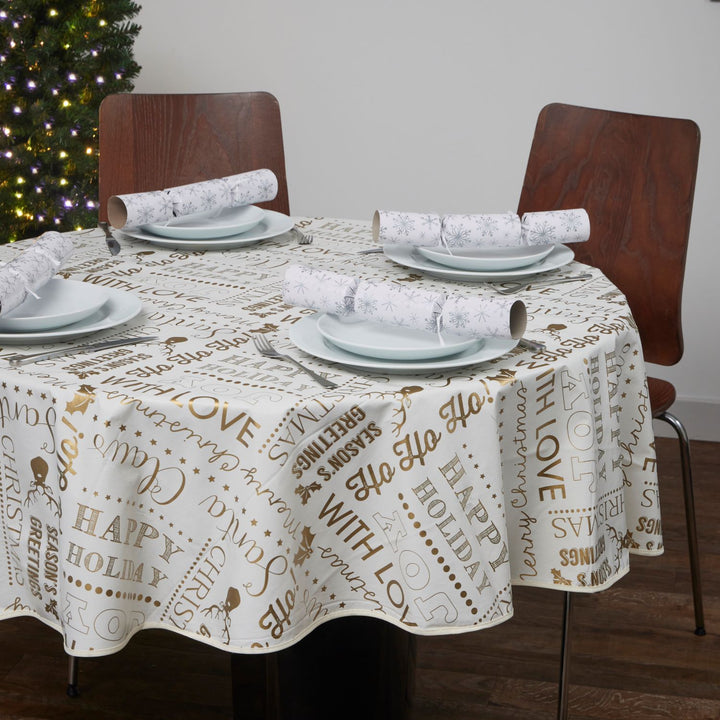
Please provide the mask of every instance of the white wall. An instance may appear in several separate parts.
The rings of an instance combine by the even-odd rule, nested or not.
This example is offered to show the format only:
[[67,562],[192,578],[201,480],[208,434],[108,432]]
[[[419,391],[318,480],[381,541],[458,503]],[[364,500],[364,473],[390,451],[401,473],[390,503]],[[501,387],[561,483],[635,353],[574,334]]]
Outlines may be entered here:
[[369,219],[376,208],[457,212],[493,212],[516,208],[537,112],[548,102],[557,101],[633,112],[693,118],[701,127],[702,143],[684,298],[686,354],[680,365],[670,369],[651,367],[652,373],[674,381],[691,437],[720,440],[720,329],[718,324],[720,247],[715,211],[720,190],[720,3],[702,0],[364,0],[355,3],[341,0],[145,0],[137,20],[142,28],[134,50],[143,69],[136,83],[137,92],[207,92],[268,90],[279,98],[283,119],[291,209],[294,215],[318,215]]

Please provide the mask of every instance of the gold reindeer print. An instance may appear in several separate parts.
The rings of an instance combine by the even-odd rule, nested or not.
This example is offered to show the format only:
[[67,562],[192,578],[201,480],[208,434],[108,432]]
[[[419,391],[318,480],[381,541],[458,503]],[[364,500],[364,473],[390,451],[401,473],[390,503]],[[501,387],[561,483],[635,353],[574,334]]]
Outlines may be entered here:
[[400,433],[407,420],[407,409],[411,406],[412,402],[411,395],[418,392],[422,391],[423,387],[414,385],[403,387],[400,391],[393,392],[393,396],[401,401],[399,406],[393,410],[393,417],[400,418],[392,422],[392,431],[395,436],[399,436]]
[[40,496],[44,497],[49,507],[53,509],[55,516],[60,517],[60,510],[58,501],[54,497],[46,482],[49,467],[47,462],[39,456],[32,459],[30,463],[33,474],[33,481],[24,501],[25,506],[36,502]]
[[223,630],[222,634],[226,644],[229,644],[229,629],[231,624],[230,613],[241,604],[240,592],[233,586],[228,588],[225,601],[219,604],[215,604],[203,609],[203,614],[214,619],[222,619],[223,623]]

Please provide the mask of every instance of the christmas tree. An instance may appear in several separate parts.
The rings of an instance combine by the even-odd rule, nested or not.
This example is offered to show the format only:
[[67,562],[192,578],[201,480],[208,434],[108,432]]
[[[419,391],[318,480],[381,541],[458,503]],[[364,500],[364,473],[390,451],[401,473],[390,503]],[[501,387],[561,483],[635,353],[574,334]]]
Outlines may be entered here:
[[133,58],[133,43],[141,27],[131,21],[141,7],[130,0],[3,0],[0,6],[0,243],[36,236],[49,229],[64,231],[97,225],[97,196],[98,111],[102,99],[110,93],[130,91],[140,68]]

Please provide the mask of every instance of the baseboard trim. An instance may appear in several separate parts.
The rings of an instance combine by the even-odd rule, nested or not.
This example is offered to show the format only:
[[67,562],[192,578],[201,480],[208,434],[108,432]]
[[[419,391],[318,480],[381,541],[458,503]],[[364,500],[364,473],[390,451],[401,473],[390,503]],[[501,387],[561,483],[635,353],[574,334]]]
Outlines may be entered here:
[[[677,399],[669,411],[684,424],[690,440],[720,442],[720,402],[709,402],[685,399]],[[657,437],[676,437],[676,433],[670,425],[662,421],[655,420],[652,426]]]

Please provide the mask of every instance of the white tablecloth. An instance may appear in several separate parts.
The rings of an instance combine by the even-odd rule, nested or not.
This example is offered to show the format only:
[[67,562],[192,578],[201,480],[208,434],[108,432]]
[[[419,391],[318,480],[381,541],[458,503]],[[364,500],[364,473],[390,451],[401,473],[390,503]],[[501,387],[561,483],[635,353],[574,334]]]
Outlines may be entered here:
[[[0,510],[0,618],[32,614],[63,633],[66,651],[82,657],[116,652],[141,628],[164,627],[235,652],[268,652],[298,641],[318,623],[347,614],[376,616],[418,634],[463,632],[495,625],[511,618],[513,583],[587,592],[605,589],[629,570],[629,553],[662,553],[655,459],[644,365],[636,327],[622,295],[594,268],[592,280],[524,292],[529,314],[527,336],[547,343],[545,353],[521,349],[471,368],[412,375],[361,372],[306,356],[290,343],[287,330],[310,311],[281,304],[281,279],[288,264],[302,263],[375,280],[392,280],[421,287],[493,295],[493,286],[433,279],[395,264],[381,255],[357,255],[371,239],[370,222],[318,218],[298,221],[315,243],[301,246],[291,233],[258,244],[220,252],[176,251],[125,238],[121,255],[110,257],[99,232],[76,233],[77,250],[64,276],[133,294],[142,300],[143,312],[128,324],[104,332],[101,337],[158,333],[162,342],[61,358],[11,369],[3,359],[18,348],[2,346]],[[339,384],[328,391],[288,363],[259,356],[250,339],[260,333]],[[4,246],[0,258],[10,260],[20,248]],[[572,264],[554,273],[560,276],[586,268]]]

